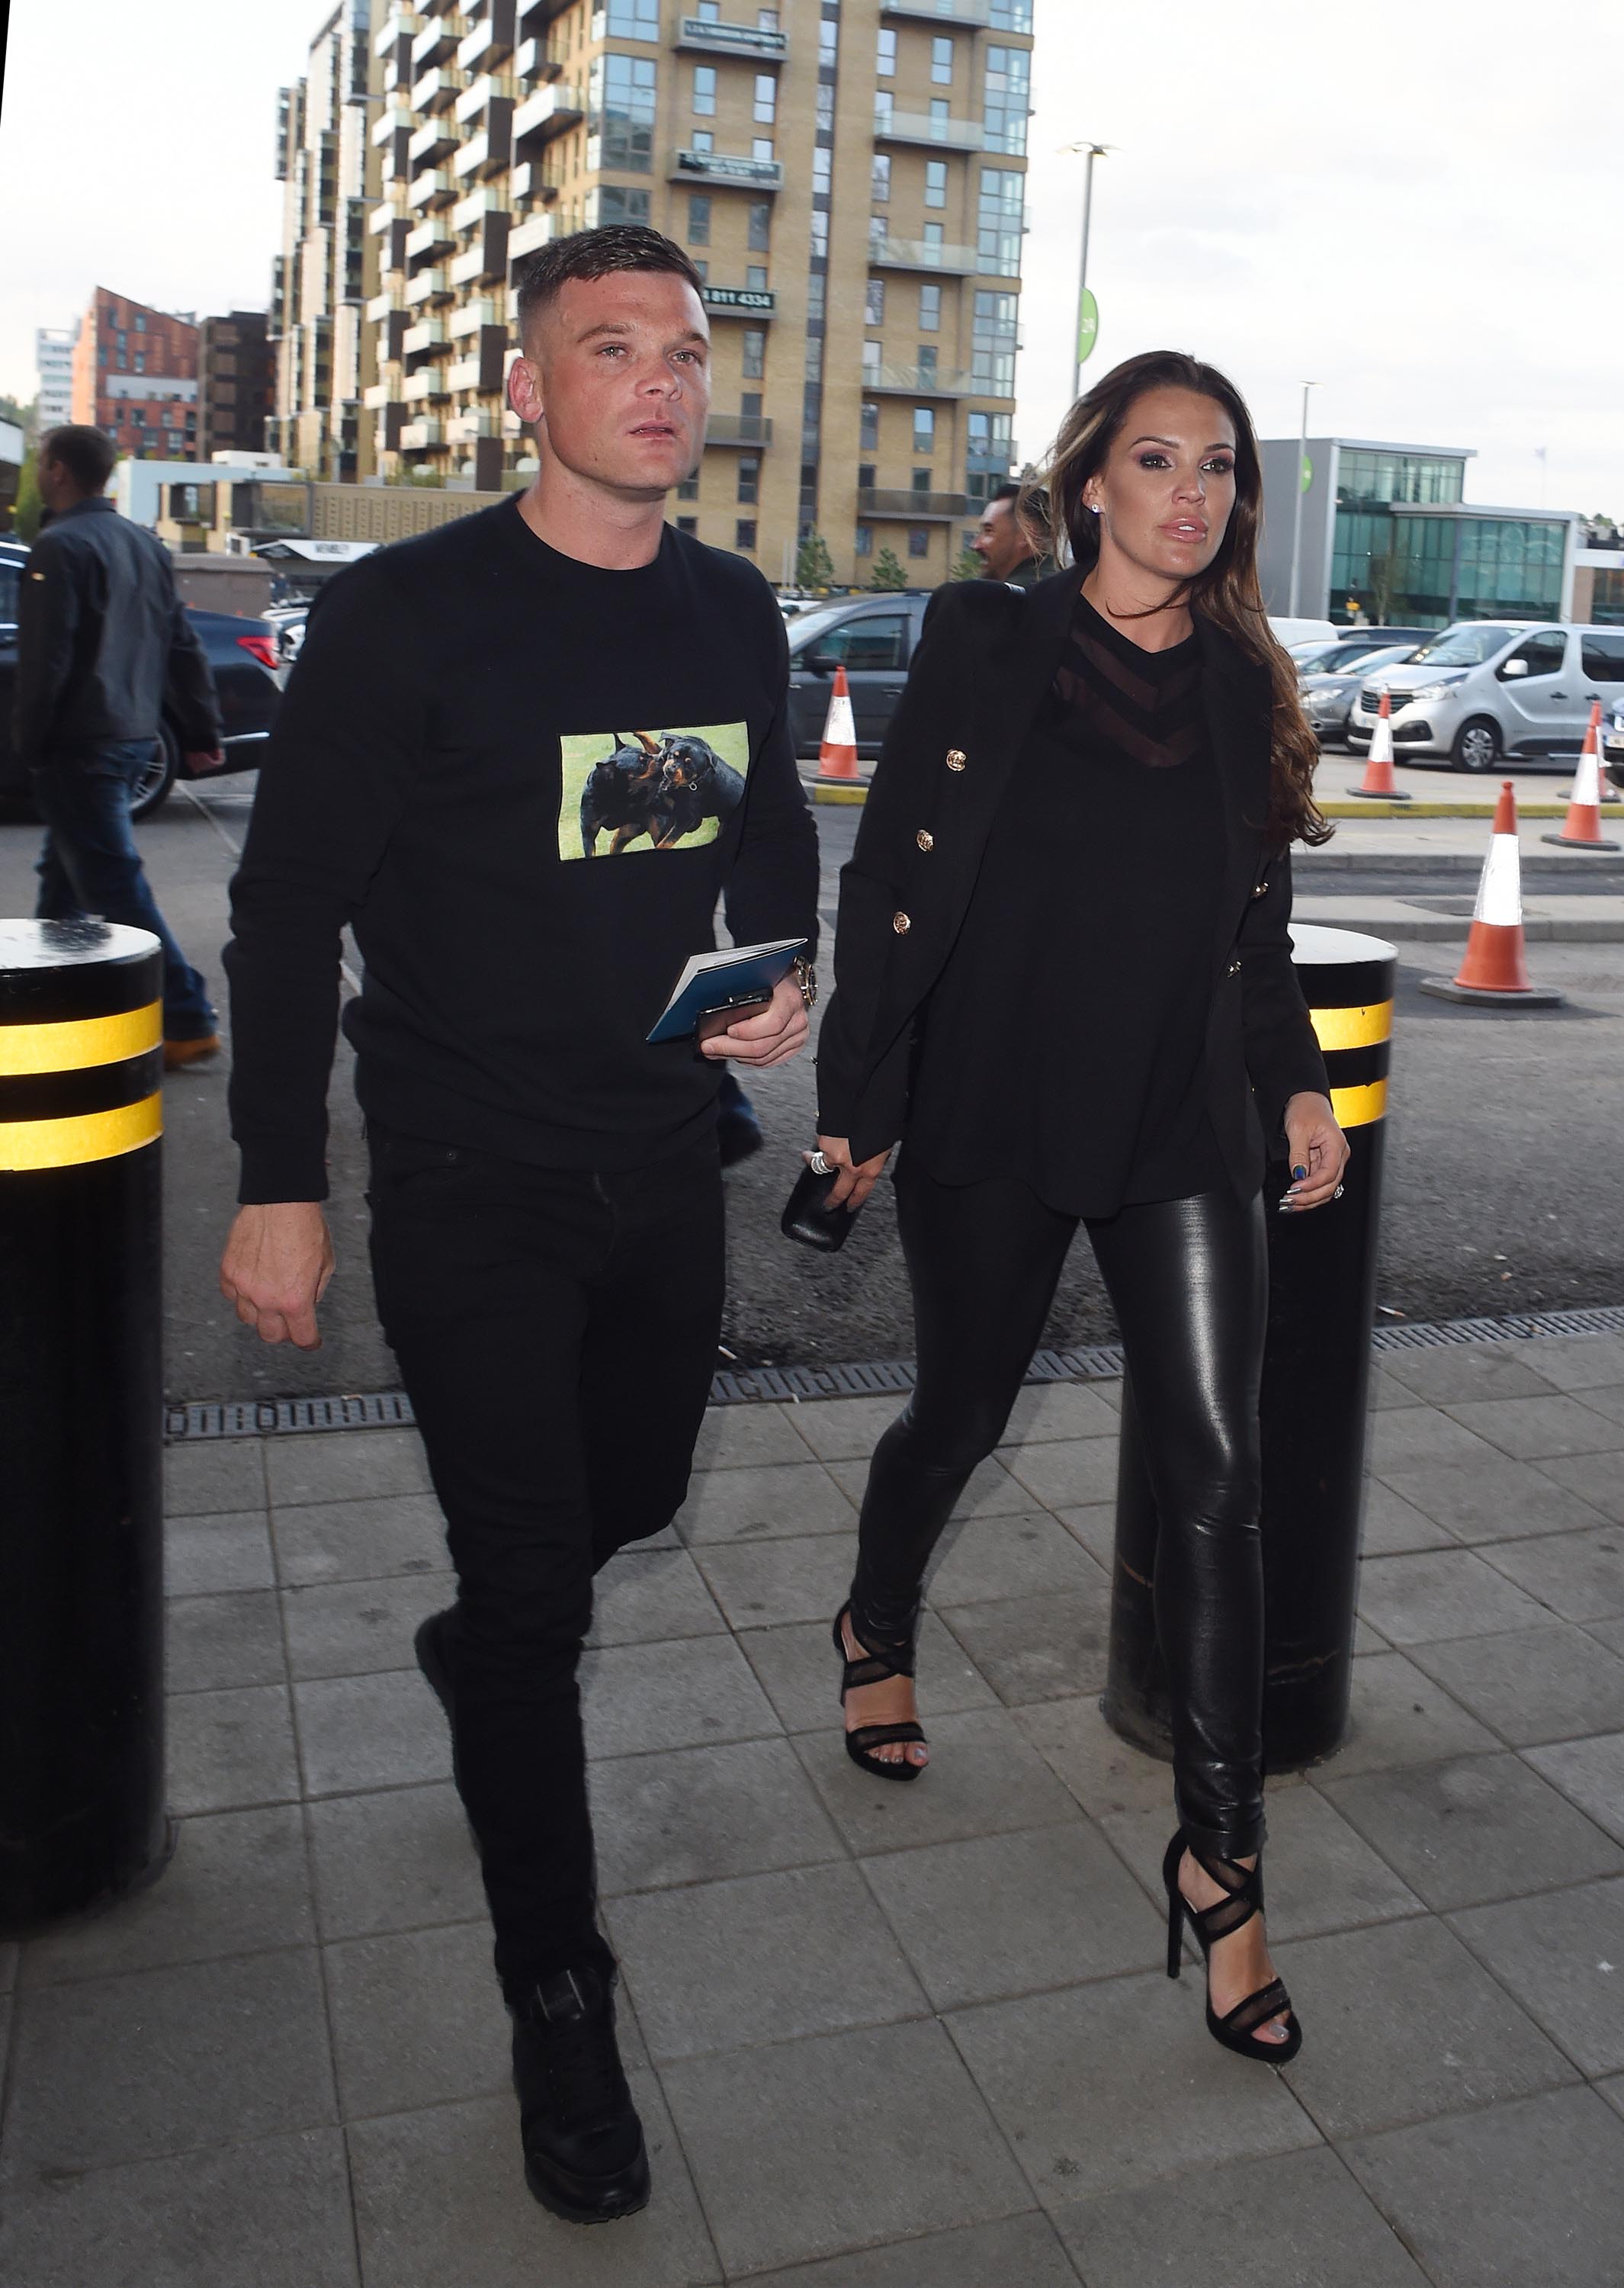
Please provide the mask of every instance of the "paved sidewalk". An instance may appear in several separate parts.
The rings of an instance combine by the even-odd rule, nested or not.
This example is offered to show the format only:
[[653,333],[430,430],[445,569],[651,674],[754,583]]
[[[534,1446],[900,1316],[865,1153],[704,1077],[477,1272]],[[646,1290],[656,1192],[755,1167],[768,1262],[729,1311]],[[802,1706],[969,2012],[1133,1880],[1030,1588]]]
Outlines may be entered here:
[[606,1919],[623,1961],[630,2055],[654,2154],[654,2205],[614,2228],[559,2226],[524,2193],[486,1924],[437,1708],[408,1662],[412,1625],[446,1596],[440,1523],[414,1434],[400,1430],[181,1446],[170,1451],[171,1794],[181,1841],[162,1882],[108,1917],[0,1954],[0,2046],[10,2037],[0,2164],[0,2277],[12,2288],[659,2288],[746,2280],[805,2288],[1618,2288],[1624,2241],[1624,1339],[1507,1342],[1389,1355],[1380,1378],[1353,1734],[1333,1763],[1271,1790],[1271,1931],[1307,2030],[1303,2054],[1281,2077],[1224,2054],[1203,2032],[1198,1975],[1166,1982],[1155,1870],[1170,1823],[1168,1772],[1114,1742],[1097,1714],[1107,1626],[1115,1389],[1103,1384],[1028,1390],[936,1580],[921,1662],[936,1765],[909,1790],[867,1781],[840,1752],[827,1622],[847,1578],[865,1458],[894,1401],[736,1408],[714,1415],[679,1528],[606,1575],[586,1687]]

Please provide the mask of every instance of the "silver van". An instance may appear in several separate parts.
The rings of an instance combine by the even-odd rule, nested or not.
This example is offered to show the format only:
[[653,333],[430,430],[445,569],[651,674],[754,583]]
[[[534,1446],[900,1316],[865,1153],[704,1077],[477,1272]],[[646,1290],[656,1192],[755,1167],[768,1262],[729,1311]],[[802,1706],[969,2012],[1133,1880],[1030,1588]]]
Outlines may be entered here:
[[1346,743],[1359,751],[1369,745],[1384,690],[1390,695],[1395,758],[1400,761],[1446,760],[1458,771],[1489,772],[1508,758],[1526,767],[1548,759],[1553,768],[1563,768],[1580,750],[1593,703],[1601,701],[1604,718],[1624,702],[1624,627],[1575,626],[1529,622],[1464,622],[1441,630],[1417,650],[1405,666],[1367,671],[1348,719]]

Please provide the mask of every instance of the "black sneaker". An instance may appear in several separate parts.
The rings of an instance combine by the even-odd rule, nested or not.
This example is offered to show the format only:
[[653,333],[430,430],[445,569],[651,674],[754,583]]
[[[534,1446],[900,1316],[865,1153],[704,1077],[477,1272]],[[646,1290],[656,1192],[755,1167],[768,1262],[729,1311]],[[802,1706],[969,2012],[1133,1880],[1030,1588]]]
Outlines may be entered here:
[[450,1722],[453,1716],[453,1695],[451,1677],[442,1636],[443,1626],[451,1619],[450,1609],[428,1617],[415,1632],[414,1648],[416,1664]]
[[608,1986],[597,1970],[584,1966],[543,1981],[514,2008],[513,2075],[519,2102],[527,2181],[536,2200],[560,2219],[584,2223],[612,2220],[641,2210],[650,2197],[650,2174],[642,2129],[625,2077],[615,2038],[614,2001]]

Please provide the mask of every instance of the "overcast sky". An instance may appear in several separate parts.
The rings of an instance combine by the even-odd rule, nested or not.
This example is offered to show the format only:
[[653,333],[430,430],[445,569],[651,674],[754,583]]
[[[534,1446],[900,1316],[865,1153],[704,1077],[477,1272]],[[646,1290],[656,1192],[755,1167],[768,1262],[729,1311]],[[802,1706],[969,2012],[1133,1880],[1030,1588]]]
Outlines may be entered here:
[[[1119,147],[1097,165],[1089,274],[1102,322],[1087,378],[1145,347],[1184,346],[1224,367],[1247,394],[1263,435],[1295,433],[1303,378],[1314,380],[1313,432],[1478,449],[1466,481],[1471,500],[1578,508],[1624,516],[1624,0],[1363,0],[1356,8],[1303,0],[1039,0],[1018,443],[1035,457],[1051,436],[1067,390],[1083,163],[1056,147],[1083,135]],[[299,74],[319,0],[12,0],[0,138],[0,213],[7,217],[0,314],[0,391],[33,396],[33,328],[74,323],[96,282],[170,308],[263,307],[280,226],[279,189],[271,175],[275,87]],[[812,0],[788,0],[791,30]]]

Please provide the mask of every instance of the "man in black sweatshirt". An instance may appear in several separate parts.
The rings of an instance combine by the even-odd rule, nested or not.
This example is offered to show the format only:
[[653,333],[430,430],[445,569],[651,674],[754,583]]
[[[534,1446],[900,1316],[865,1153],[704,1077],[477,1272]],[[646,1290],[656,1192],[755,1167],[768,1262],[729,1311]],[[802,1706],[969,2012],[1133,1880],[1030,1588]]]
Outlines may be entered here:
[[539,2200],[579,2221],[623,2215],[647,2199],[647,2160],[614,2038],[614,1958],[598,1931],[576,1673],[597,1570],[619,1548],[664,1529],[682,1502],[716,1358],[725,1267],[715,1105],[720,1056],[760,1069],[804,1045],[810,971],[705,1051],[645,1040],[689,955],[709,948],[718,894],[738,942],[815,935],[816,843],[787,724],[787,647],[777,604],[757,571],[666,526],[665,496],[699,461],[709,399],[707,327],[693,264],[653,230],[612,226],[553,242],[527,266],[509,399],[535,433],[540,472],[527,493],[362,560],[324,590],[281,708],[232,902],[233,1122],[244,1173],[221,1287],[262,1338],[311,1347],[334,1258],[321,1204],[342,928],[353,926],[366,979],[345,1013],[370,1148],[371,1254],[379,1312],[420,1424],[457,1575],[457,1601],[418,1632],[417,1659],[450,1718],[457,1784],[478,1841],[513,2038],[527,2179]]

